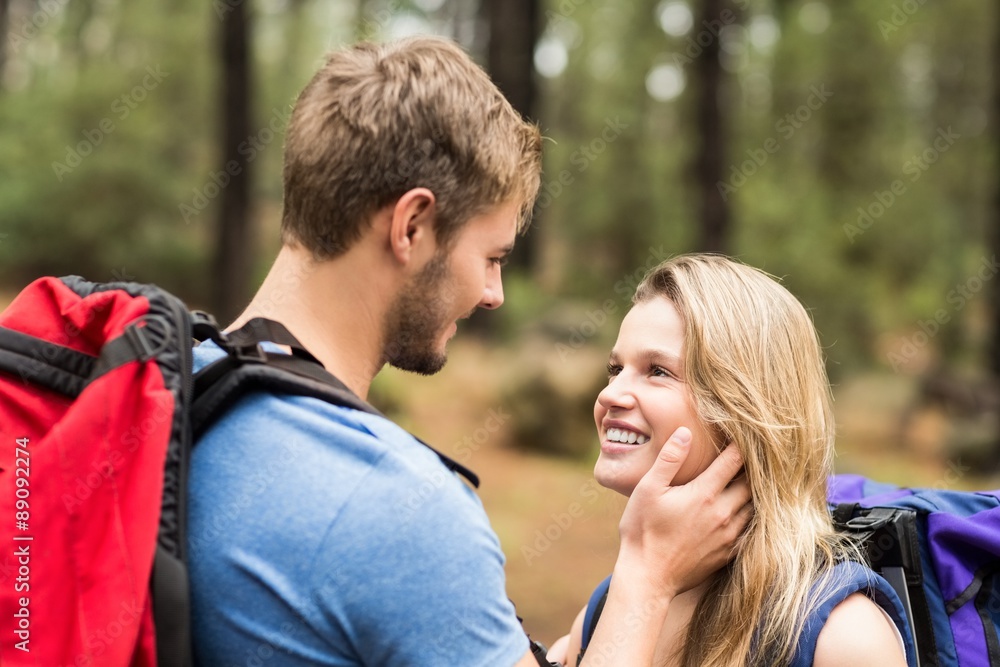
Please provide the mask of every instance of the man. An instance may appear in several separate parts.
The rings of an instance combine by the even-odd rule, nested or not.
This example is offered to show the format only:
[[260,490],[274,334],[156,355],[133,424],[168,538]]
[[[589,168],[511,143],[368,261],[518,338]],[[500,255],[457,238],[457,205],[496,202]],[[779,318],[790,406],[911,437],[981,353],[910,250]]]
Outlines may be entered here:
[[[189,537],[196,656],[203,665],[536,665],[505,590],[502,551],[475,494],[429,449],[386,419],[312,399],[258,392],[244,398],[200,440],[192,459]],[[487,77],[458,47],[440,39],[416,39],[388,45],[361,44],[333,54],[299,96],[286,134],[282,247],[260,290],[232,328],[261,315],[278,321],[359,397],[365,398],[374,375],[386,364],[428,375],[441,369],[458,322],[477,309],[502,305],[501,264],[525,225],[539,185],[541,143],[538,129],[522,121]],[[649,652],[672,596],[723,562],[746,518],[746,490],[738,483],[722,491],[740,464],[731,451],[703,485],[670,489],[669,480],[688,447],[683,432],[664,448],[660,463],[640,486],[622,521],[622,545],[607,609],[591,652],[611,664],[636,664]],[[196,348],[196,368],[223,354],[211,344]]]

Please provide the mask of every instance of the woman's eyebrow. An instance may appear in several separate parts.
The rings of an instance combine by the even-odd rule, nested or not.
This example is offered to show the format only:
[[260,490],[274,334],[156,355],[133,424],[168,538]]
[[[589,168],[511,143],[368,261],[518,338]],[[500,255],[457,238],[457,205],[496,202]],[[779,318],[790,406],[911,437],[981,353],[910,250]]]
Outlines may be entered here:
[[[636,357],[644,363],[650,363],[654,362],[670,366],[676,369],[683,369],[683,360],[681,356],[669,351],[656,348],[646,348],[638,351]],[[609,355],[608,360],[608,364],[620,364],[619,356],[616,351],[612,350]]]
[[647,361],[656,361],[678,368],[683,367],[683,361],[681,356],[670,351],[656,348],[648,348],[640,352],[640,357]]

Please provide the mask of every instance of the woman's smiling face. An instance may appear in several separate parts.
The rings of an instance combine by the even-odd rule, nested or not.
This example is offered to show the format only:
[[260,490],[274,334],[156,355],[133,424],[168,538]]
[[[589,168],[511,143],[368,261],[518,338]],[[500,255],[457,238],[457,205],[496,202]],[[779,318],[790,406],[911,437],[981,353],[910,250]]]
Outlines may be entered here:
[[604,486],[628,496],[655,461],[660,450],[672,433],[680,426],[690,428],[693,437],[690,453],[673,481],[676,486],[688,482],[705,469],[719,453],[708,432],[697,416],[692,396],[684,375],[684,323],[671,301],[661,296],[635,304],[623,320],[617,341],[610,355],[608,386],[599,393],[595,406],[595,419],[602,450],[595,466],[595,479]]

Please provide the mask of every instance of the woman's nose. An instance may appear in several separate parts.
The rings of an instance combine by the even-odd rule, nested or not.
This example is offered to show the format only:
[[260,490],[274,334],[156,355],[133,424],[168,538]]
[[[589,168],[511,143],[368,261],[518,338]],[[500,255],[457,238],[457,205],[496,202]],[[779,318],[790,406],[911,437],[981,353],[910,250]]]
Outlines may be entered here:
[[629,409],[635,406],[635,398],[629,381],[623,372],[610,378],[608,384],[598,395],[598,401],[605,409],[610,410],[614,408]]

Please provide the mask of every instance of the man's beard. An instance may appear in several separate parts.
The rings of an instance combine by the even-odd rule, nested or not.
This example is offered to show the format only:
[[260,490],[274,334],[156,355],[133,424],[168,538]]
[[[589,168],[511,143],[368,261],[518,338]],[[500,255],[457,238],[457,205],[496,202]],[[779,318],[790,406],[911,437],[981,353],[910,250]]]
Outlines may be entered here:
[[446,325],[450,303],[441,296],[450,278],[447,253],[438,252],[428,263],[402,290],[387,313],[385,323],[386,338],[383,349],[384,360],[395,368],[431,376],[441,370],[447,361],[446,353],[437,349],[438,342]]

